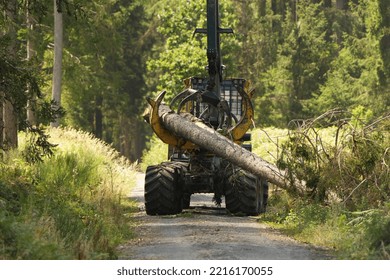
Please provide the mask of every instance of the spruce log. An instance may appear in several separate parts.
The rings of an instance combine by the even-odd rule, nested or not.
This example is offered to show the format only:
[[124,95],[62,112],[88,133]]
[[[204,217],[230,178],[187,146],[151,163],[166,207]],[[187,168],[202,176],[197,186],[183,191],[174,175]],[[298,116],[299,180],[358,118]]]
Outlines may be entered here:
[[176,135],[192,142],[200,147],[209,151],[221,157],[251,173],[266,179],[270,182],[282,188],[297,192],[302,195],[306,193],[304,183],[303,183],[279,168],[233,142],[229,139],[206,125],[199,119],[188,113],[182,113],[178,114],[174,112],[166,105],[160,105],[159,111],[160,120],[165,127],[167,129]]

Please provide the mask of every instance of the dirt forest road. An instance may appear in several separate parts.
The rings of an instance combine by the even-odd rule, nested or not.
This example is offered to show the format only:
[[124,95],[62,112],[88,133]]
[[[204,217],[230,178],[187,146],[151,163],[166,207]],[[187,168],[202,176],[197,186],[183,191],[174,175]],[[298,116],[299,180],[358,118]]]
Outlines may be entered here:
[[136,186],[130,196],[138,201],[140,210],[134,217],[138,225],[135,238],[124,245],[120,246],[120,259],[155,260],[207,260],[212,259],[235,260],[297,260],[326,259],[330,258],[325,251],[300,243],[283,235],[259,222],[253,217],[238,217],[229,215],[224,208],[216,208],[211,200],[212,195],[193,195],[191,199],[191,207],[182,214],[173,216],[147,216],[144,210],[143,197],[144,174],[139,174]]

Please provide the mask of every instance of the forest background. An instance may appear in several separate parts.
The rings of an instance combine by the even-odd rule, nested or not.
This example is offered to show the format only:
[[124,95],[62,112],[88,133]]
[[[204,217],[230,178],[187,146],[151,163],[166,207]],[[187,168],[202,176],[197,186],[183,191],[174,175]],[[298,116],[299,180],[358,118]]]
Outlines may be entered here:
[[[234,28],[235,36],[224,36],[222,42],[223,61],[227,66],[226,77],[244,77],[252,81],[257,90],[255,100],[255,123],[259,126],[287,127],[291,120],[311,118],[334,108],[352,110],[361,105],[372,119],[388,112],[390,93],[389,81],[390,69],[390,21],[388,1],[340,0],[335,1],[307,0],[254,0],[238,1],[226,0],[221,2],[222,26]],[[205,1],[198,0],[148,1],[101,1],[63,0],[61,8],[63,15],[63,41],[62,105],[66,113],[60,124],[82,129],[109,143],[132,161],[140,159],[147,138],[151,133],[142,122],[142,113],[146,106],[145,98],[165,88],[171,97],[183,89],[183,79],[195,75],[206,75],[205,38],[193,36],[194,28],[205,26]],[[47,122],[43,110],[51,99],[54,31],[53,1],[24,0],[0,1],[2,13],[0,19],[2,32],[0,48],[2,81],[0,90],[5,118],[17,123],[5,125],[25,129],[28,110],[35,111],[37,116],[30,124]],[[16,146],[15,141],[6,130],[3,145]]]
[[[183,89],[183,78],[206,75],[205,37],[192,35],[196,27],[205,27],[206,13],[204,0],[90,0],[0,0],[0,147],[5,163],[11,149],[19,146],[21,131],[27,132],[34,145],[27,146],[27,162],[38,162],[53,149],[45,133],[46,126],[60,118],[60,125],[89,132],[114,148],[132,162],[140,160],[144,150],[150,147],[151,129],[142,121],[142,114],[146,106],[146,96],[152,96],[165,88],[168,99]],[[319,182],[323,179],[322,186],[332,185],[337,196],[348,200],[367,184],[367,189],[349,206],[351,211],[382,207],[388,200],[389,191],[388,144],[390,89],[390,2],[386,0],[220,0],[221,27],[232,27],[236,34],[223,36],[221,45],[226,77],[241,77],[251,80],[256,90],[254,100],[256,125],[261,128],[268,127],[294,129],[312,119],[307,129],[336,126],[340,132],[346,123],[352,127],[353,133],[345,133],[345,138],[352,137],[345,163],[350,168],[338,169],[348,175],[341,180],[345,186],[342,191],[328,167],[340,162],[340,150],[310,150],[308,143],[299,142],[296,134],[285,148],[293,157],[279,159],[278,166],[288,166],[308,177],[313,186],[314,199],[324,202]],[[54,62],[55,20],[59,13],[62,17],[61,29],[63,34],[61,84],[61,100],[53,99]],[[304,159],[307,168],[302,170],[297,167]],[[368,202],[361,198],[369,195],[373,198]],[[380,225],[390,229],[390,223],[385,222]],[[386,214],[390,213],[390,207],[387,203]]]

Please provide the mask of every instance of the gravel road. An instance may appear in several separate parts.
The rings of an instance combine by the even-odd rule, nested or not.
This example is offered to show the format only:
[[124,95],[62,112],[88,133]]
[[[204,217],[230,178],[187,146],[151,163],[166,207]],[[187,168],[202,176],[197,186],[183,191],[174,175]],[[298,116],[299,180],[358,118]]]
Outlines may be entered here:
[[253,217],[238,217],[229,215],[224,208],[223,203],[221,208],[216,208],[211,200],[212,195],[199,194],[191,196],[191,207],[180,215],[168,216],[147,216],[144,210],[143,199],[144,174],[139,174],[136,186],[130,196],[139,202],[139,212],[135,214],[134,219],[138,225],[135,238],[119,248],[120,254],[120,259],[192,260],[226,259],[251,260],[297,260],[330,259],[326,251],[300,243],[259,222]]

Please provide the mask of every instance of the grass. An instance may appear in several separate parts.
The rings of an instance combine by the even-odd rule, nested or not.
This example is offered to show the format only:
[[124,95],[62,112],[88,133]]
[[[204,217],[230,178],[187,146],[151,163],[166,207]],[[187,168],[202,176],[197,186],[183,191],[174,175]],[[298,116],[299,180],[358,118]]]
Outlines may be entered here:
[[310,201],[303,201],[300,199],[293,199],[282,190],[277,193],[270,197],[269,206],[266,214],[260,217],[260,221],[268,223],[272,227],[280,230],[284,233],[300,241],[329,249],[337,259],[390,259],[390,202],[377,209],[373,209],[368,211],[350,212],[341,205],[324,206]]
[[143,152],[142,159],[140,164],[141,170],[146,171],[147,166],[155,165],[159,164],[163,162],[168,161],[168,145],[164,143],[154,134],[151,138],[149,143],[149,147]]
[[125,197],[135,182],[135,168],[108,145],[86,133],[70,129],[49,129],[50,142],[59,145],[55,148],[54,155],[32,164],[25,161],[22,153],[29,145],[27,140],[29,136],[24,134],[20,135],[21,142],[20,149],[6,153],[0,163],[0,259],[116,259],[115,247],[124,239],[130,236],[127,213],[133,211],[134,205]]
[[275,164],[280,153],[280,147],[288,138],[288,129],[281,129],[272,127],[268,127],[263,129],[257,128],[251,131],[252,137],[251,144],[252,142],[252,151],[263,159]]

